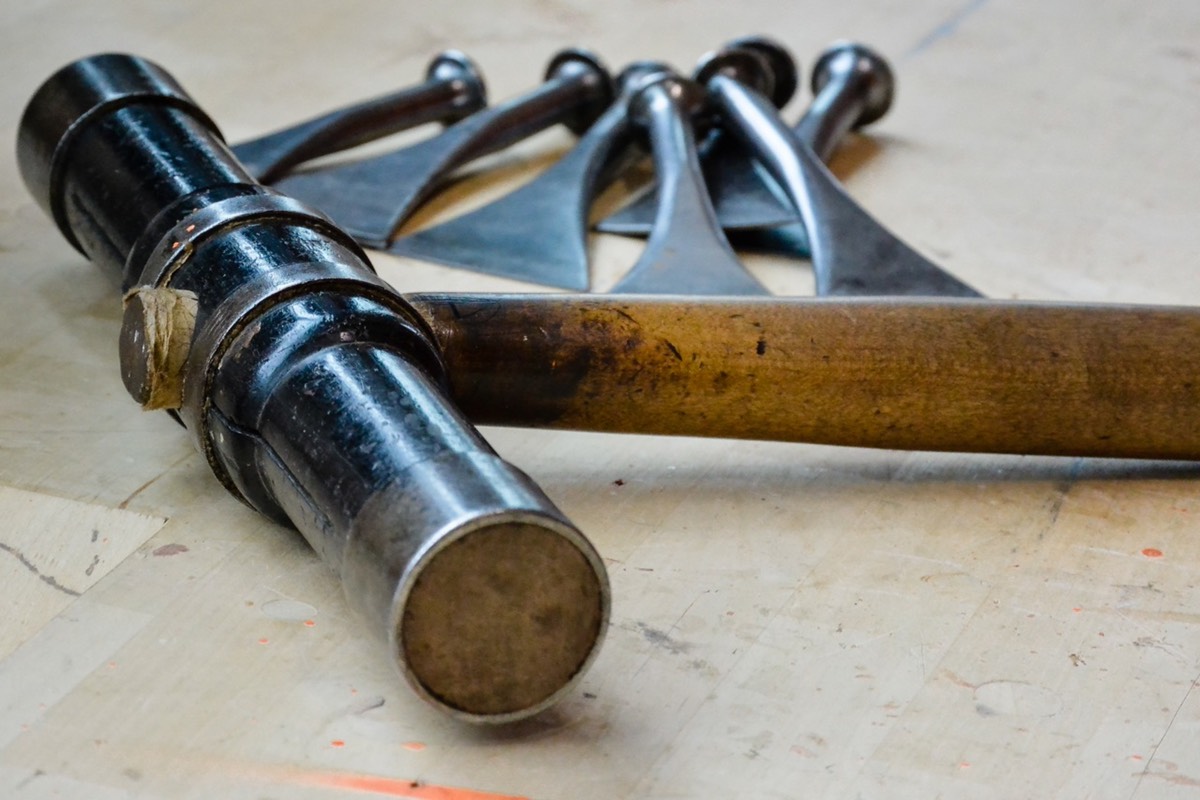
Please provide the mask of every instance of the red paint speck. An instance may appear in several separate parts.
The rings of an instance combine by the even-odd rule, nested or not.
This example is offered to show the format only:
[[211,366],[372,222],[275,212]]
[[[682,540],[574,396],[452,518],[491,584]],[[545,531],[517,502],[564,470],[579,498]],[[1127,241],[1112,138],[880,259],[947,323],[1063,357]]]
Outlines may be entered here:
[[195,224],[191,224],[184,230],[189,233],[195,230]]
[[173,250],[179,248],[181,245],[181,243],[177,241],[172,243],[171,248]]
[[259,645],[266,645],[269,643],[269,639],[267,637],[263,637],[258,640]]
[[1135,761],[1142,761],[1143,757],[1139,754],[1135,754],[1130,756],[1130,760]]
[[303,624],[307,627],[314,627],[316,623],[311,619],[307,619],[309,620],[305,620]]
[[972,766],[971,765],[968,761],[963,761],[958,765],[960,769],[968,769]]
[[1156,548],[1146,548],[1141,551],[1142,555],[1148,558],[1160,558],[1163,556],[1163,552]]
[[407,750],[417,752],[427,749],[424,743],[416,741],[411,741],[403,744],[402,747]]
[[331,747],[336,748],[341,748],[345,747],[345,740],[335,739],[330,742]]
[[107,668],[110,670],[115,670],[118,664],[114,661],[109,661],[107,664]]
[[1083,609],[1080,607],[1075,607],[1071,610],[1075,613],[1081,613]]

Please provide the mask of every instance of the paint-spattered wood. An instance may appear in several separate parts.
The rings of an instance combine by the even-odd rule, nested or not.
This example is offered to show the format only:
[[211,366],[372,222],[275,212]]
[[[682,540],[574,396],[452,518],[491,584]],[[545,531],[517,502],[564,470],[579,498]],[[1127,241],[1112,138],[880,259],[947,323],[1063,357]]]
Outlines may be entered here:
[[487,423],[659,434],[764,439],[900,449],[1083,456],[1200,459],[1200,309],[1017,303],[980,300],[722,300],[685,298],[544,296],[428,296],[414,298],[443,347],[453,394],[473,419]]

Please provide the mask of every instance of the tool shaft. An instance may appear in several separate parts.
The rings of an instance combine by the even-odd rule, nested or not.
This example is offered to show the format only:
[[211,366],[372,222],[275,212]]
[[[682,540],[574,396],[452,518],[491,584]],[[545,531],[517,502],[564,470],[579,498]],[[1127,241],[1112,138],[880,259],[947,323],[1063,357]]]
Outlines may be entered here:
[[417,85],[336,110],[261,137],[236,144],[230,149],[255,180],[268,183],[298,164],[431,122],[455,122],[486,105],[486,92],[482,79],[474,65],[466,56],[455,51],[445,51],[430,63],[425,81]]
[[485,296],[417,295],[409,298],[432,329],[447,365],[452,397],[476,423],[618,432],[779,440],[898,449],[1200,460],[1200,308],[1005,303],[972,299],[749,299],[575,296]]

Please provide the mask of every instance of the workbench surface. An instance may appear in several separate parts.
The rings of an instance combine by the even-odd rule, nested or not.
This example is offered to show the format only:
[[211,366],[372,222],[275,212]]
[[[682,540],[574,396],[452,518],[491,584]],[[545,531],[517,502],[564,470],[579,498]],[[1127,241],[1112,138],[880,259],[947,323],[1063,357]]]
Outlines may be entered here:
[[[495,101],[532,87],[556,48],[585,44],[615,66],[653,56],[689,69],[700,54],[739,34],[766,33],[787,43],[808,70],[817,51],[836,38],[859,38],[893,59],[900,87],[893,112],[840,151],[832,166],[852,194],[903,238],[993,298],[1200,304],[1200,5],[1194,1],[888,0],[837,3],[469,2],[458,3],[6,3],[0,13],[0,128],[11,148],[0,163],[0,776],[0,797],[320,798],[377,795],[419,798],[1153,798],[1200,796],[1200,467],[1190,464],[868,451],[804,445],[485,429],[496,450],[530,474],[594,542],[608,564],[614,592],[613,621],[599,659],[569,699],[538,718],[507,728],[474,728],[447,718],[415,698],[340,594],[338,582],[295,533],[265,520],[226,494],[180,428],[163,413],[142,413],[123,390],[117,368],[118,290],[68,245],[22,187],[11,152],[20,113],[37,85],[64,63],[97,51],[133,51],[164,64],[235,141],[335,106],[415,82],[436,50],[459,47],[482,65]],[[416,220],[419,226],[544,165],[570,141],[554,132],[489,162],[496,170],[466,180]],[[380,256],[378,271],[401,291],[534,289],[507,280]],[[808,265],[755,257],[750,266],[777,293],[811,293]],[[638,254],[636,243],[607,237],[597,240],[596,285],[609,287]]]

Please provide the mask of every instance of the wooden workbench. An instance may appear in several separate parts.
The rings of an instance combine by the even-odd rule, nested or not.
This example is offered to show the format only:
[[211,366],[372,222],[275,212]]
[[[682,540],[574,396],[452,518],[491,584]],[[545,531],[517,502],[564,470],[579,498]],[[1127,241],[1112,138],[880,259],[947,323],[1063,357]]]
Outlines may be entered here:
[[[511,728],[479,729],[449,720],[414,697],[345,603],[335,579],[294,533],[264,520],[226,495],[180,429],[166,415],[140,412],[121,387],[116,362],[117,290],[68,246],[26,192],[10,155],[0,161],[0,797],[326,798],[366,794],[419,798],[1107,798],[1197,797],[1200,780],[1200,467],[1184,464],[879,452],[796,445],[486,429],[500,453],[530,473],[599,547],[613,580],[614,620],[599,659],[573,696],[549,713]],[[894,111],[833,162],[852,194],[907,240],[992,297],[1200,304],[1200,6],[1191,0],[1136,4],[1115,0],[881,0],[835,4],[584,2],[458,3],[8,3],[0,13],[0,129],[11,144],[22,108],[38,84],[63,63],[93,52],[122,49],[151,57],[170,69],[234,140],[416,80],[434,51],[457,46],[482,64],[495,100],[532,87],[556,48],[583,43],[616,65],[651,56],[688,68],[697,56],[735,35],[763,31],[786,42],[806,64],[834,38],[860,38],[893,58],[901,86]],[[529,288],[499,279],[379,256],[378,270],[401,291]],[[569,142],[556,132],[491,162],[498,171],[469,181],[422,216],[426,222],[479,190],[492,193]],[[751,268],[780,293],[811,291],[807,265],[757,258]],[[638,254],[632,242],[597,240],[596,284],[610,286]]]

